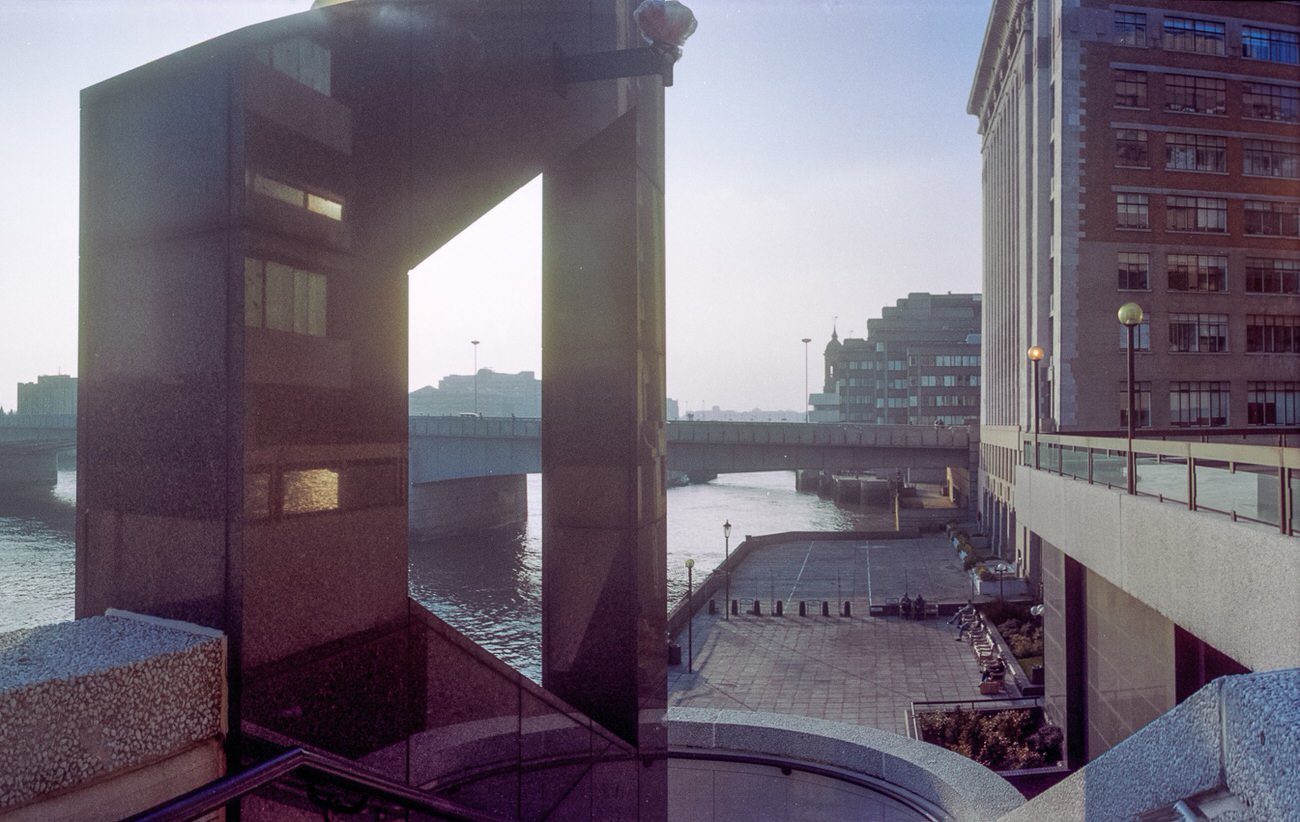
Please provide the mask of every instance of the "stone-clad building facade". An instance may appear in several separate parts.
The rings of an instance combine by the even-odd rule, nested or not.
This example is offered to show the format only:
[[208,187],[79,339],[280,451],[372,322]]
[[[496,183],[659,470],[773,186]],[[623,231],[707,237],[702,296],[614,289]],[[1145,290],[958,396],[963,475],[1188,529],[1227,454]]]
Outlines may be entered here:
[[892,306],[884,306],[881,317],[868,320],[868,337],[839,339],[835,331],[825,350],[825,379],[822,394],[812,395],[817,420],[902,425],[977,425],[980,390],[980,294],[946,294],[912,293]]
[[[1064,728],[1072,765],[1094,759],[1217,675],[1244,671],[1247,665],[1222,652],[1187,620],[1116,572],[1124,546],[1102,532],[1044,531],[1041,524],[1081,503],[1091,484],[1047,505],[1027,494],[1038,478],[1024,476],[1020,432],[1034,428],[1033,369],[1026,349],[1041,345],[1039,431],[1121,433],[1126,423],[1126,331],[1115,316],[1120,305],[1136,301],[1146,314],[1134,336],[1138,426],[1206,435],[1233,429],[1270,434],[1300,424],[1300,4],[1292,2],[1106,3],[1095,0],[994,0],[968,103],[983,139],[984,299],[980,490],[983,521],[997,548],[1037,581],[1045,604],[1046,714]],[[1126,520],[1124,534],[1150,525]]]
[[1040,410],[1045,430],[1119,430],[1125,401],[1125,336],[1115,312],[1124,302],[1138,302],[1146,314],[1136,338],[1139,424],[1160,428],[1295,425],[1300,421],[1300,6],[1295,3],[1112,3],[997,0],[993,9],[968,108],[979,119],[984,159],[985,424],[1030,426],[1032,369],[1024,353],[1031,344],[1044,347]]

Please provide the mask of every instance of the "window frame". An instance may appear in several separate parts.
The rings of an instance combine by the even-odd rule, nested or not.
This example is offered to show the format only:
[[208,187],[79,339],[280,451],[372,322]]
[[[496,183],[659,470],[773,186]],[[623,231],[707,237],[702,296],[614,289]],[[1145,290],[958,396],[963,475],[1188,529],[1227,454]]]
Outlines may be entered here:
[[1227,85],[1224,79],[1194,75],[1174,74],[1164,74],[1165,94],[1165,111],[1175,113],[1185,113],[1212,116],[1227,116]]
[[1229,348],[1228,317],[1227,313],[1202,313],[1176,312],[1169,315],[1168,329],[1169,353],[1213,354],[1222,354],[1231,353]]
[[1205,197],[1193,195],[1167,195],[1166,200],[1166,230],[1172,232],[1219,234],[1227,234],[1227,198]]
[[1169,132],[1164,137],[1165,170],[1204,173],[1227,173],[1227,140],[1224,136]]
[[[1180,292],[1227,293],[1228,267],[1228,259],[1227,255],[1166,253],[1166,272],[1167,290]],[[1182,287],[1176,285],[1175,276],[1176,270],[1182,276]],[[1220,266],[1213,265],[1209,261],[1222,261]]]
[[1221,56],[1226,55],[1226,24],[1216,21],[1176,16],[1165,16],[1162,21],[1161,30],[1161,45],[1164,50]]
[[[1170,427],[1224,427],[1228,426],[1231,401],[1231,390],[1230,383],[1226,381],[1171,381],[1169,387]],[[1205,416],[1198,415],[1193,418],[1189,412],[1207,409],[1210,413]],[[1218,416],[1216,412],[1222,412],[1222,416]]]
[[1150,230],[1150,196],[1144,193],[1132,192],[1116,192],[1116,228],[1120,230]]
[[[1123,291],[1150,291],[1150,252],[1117,252],[1117,289]],[[1135,276],[1140,276],[1141,285],[1133,285]]]
[[1300,87],[1287,86],[1255,81],[1242,81],[1242,118],[1272,122],[1300,123]]
[[[1300,32],[1278,30],[1258,26],[1242,25],[1242,58],[1291,65],[1300,65]],[[1258,44],[1265,51],[1263,55],[1251,53]],[[1263,35],[1263,37],[1252,37],[1252,35]],[[1289,51],[1289,59],[1285,59]]]
[[[1115,107],[1121,108],[1140,109],[1148,108],[1148,95],[1149,87],[1148,72],[1122,69],[1114,69]],[[1126,92],[1121,99],[1121,90],[1123,86]],[[1126,102],[1131,97],[1133,102]]]

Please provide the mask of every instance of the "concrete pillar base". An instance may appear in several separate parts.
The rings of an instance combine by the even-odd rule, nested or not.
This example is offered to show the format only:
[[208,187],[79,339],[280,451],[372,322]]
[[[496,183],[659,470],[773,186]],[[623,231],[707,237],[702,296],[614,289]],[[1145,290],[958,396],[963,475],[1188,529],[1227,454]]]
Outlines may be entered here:
[[57,482],[57,465],[56,452],[7,453],[0,457],[0,489],[44,488],[53,487]]
[[527,521],[526,475],[507,475],[457,479],[416,484],[410,487],[408,513],[410,535],[422,539],[437,539],[504,526],[521,524]]

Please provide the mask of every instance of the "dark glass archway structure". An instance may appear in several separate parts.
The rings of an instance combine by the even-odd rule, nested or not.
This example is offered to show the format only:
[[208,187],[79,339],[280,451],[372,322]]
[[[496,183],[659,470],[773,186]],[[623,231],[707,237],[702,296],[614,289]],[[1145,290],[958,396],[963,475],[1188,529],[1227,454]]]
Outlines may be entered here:
[[[459,801],[510,815],[660,816],[664,806],[665,699],[663,83],[657,76],[556,87],[553,58],[638,46],[628,4],[568,0],[375,0],[327,7],[234,32],[101,83],[83,92],[77,615],[118,607],[221,628],[231,648],[232,756],[248,758],[257,746],[307,742],[434,792],[456,785]],[[468,642],[407,597],[407,271],[539,172],[544,175],[543,347],[544,691]]]

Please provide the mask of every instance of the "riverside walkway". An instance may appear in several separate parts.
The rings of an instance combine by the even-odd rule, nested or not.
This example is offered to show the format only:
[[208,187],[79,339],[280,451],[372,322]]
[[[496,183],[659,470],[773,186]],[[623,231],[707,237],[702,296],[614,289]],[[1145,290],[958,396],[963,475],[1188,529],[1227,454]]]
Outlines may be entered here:
[[[867,726],[905,735],[905,710],[912,701],[978,699],[979,667],[966,642],[954,642],[954,630],[943,617],[908,622],[896,616],[870,616],[870,605],[920,593],[929,602],[964,603],[970,594],[970,581],[956,553],[941,535],[921,538],[872,541],[799,541],[756,547],[732,573],[731,596],[740,600],[742,613],[724,620],[719,596],[719,614],[707,614],[707,602],[698,602],[693,622],[694,673],[686,674],[686,665],[669,667],[669,705],[686,707],[742,709],[800,715]],[[763,616],[743,612],[756,596],[762,602]],[[852,617],[839,617],[836,602],[851,601]],[[784,617],[770,615],[773,599],[783,600]],[[798,616],[799,600],[808,600],[808,617]],[[821,616],[821,600],[830,600],[830,616]],[[675,638],[687,652],[686,630]]]

